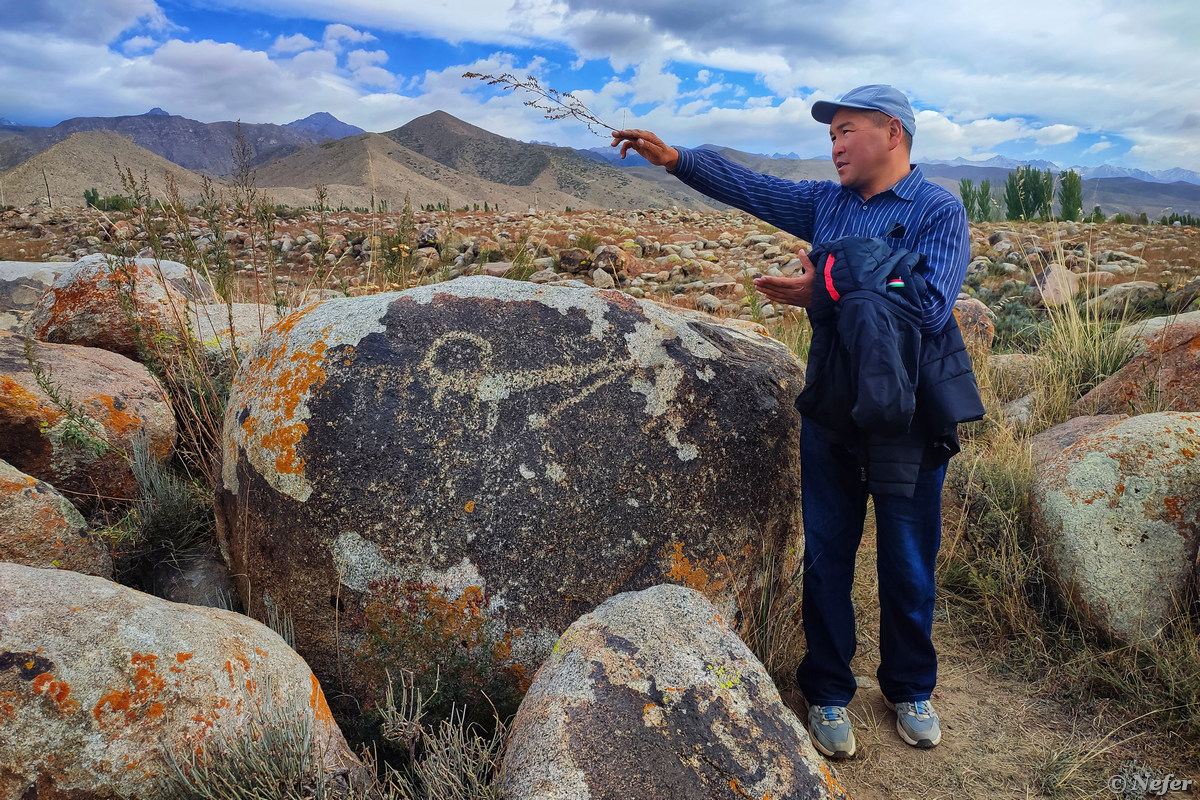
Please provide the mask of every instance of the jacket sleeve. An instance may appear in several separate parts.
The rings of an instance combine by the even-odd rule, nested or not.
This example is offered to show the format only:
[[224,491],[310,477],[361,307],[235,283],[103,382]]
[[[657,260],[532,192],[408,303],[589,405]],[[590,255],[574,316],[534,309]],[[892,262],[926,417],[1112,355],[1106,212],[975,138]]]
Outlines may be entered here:
[[919,358],[917,351],[906,355],[904,348],[919,347],[919,339],[899,329],[897,322],[876,303],[861,299],[847,299],[840,310],[838,332],[843,344],[850,353],[855,375],[856,393],[850,414],[857,427],[866,433],[882,436],[899,436],[908,432],[915,409],[916,368]]
[[813,181],[792,181],[756,172],[726,159],[711,150],[678,148],[679,159],[672,174],[692,188],[710,197],[752,214],[806,241],[812,241],[815,221],[816,196],[821,182]]

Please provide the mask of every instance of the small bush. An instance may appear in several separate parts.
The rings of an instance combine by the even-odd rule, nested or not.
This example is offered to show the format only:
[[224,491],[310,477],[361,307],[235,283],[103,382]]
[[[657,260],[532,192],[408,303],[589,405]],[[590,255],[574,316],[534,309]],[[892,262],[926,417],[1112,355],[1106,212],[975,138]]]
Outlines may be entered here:
[[[393,578],[373,582],[369,588],[373,600],[365,609],[365,639],[359,658],[369,679],[380,693],[388,683],[387,673],[410,672],[416,689],[432,699],[430,710],[440,717],[449,716],[452,707],[467,707],[478,713],[492,705],[505,714],[514,712],[519,699],[528,689],[529,681],[520,665],[511,662],[512,631],[504,631],[502,621],[489,616],[489,598],[476,587],[468,587],[459,597],[451,599],[437,586],[421,582],[403,582]],[[484,714],[470,721],[488,725],[492,715]]]
[[600,237],[594,232],[589,230],[583,233],[579,234],[575,242],[575,247],[583,250],[589,253],[593,252],[601,243]]

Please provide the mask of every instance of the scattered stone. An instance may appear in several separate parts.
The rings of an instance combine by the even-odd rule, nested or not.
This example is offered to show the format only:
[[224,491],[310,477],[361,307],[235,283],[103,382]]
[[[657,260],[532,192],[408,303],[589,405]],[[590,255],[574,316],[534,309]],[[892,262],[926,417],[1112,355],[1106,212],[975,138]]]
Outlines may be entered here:
[[184,554],[175,561],[165,561],[155,566],[151,581],[152,591],[154,595],[176,603],[227,609],[232,609],[237,595],[235,586],[229,571],[222,559],[214,553],[201,553]]
[[953,313],[960,327],[964,340],[969,347],[985,350],[990,349],[995,332],[995,326],[989,309],[985,304],[974,298],[956,301],[953,307]]
[[88,526],[79,511],[53,487],[26,474],[0,459],[0,562],[10,562],[34,567],[63,569],[112,579],[113,564],[107,543],[100,538],[89,534]]
[[529,281],[536,284],[540,284],[547,283],[558,280],[561,276],[552,269],[543,269],[534,273],[529,277]]
[[1032,491],[1033,530],[1043,554],[1045,568],[1061,598],[1083,622],[1119,642],[1134,642],[1154,636],[1179,612],[1178,603],[1189,596],[1195,585],[1200,537],[1200,505],[1194,489],[1200,480],[1200,414],[1167,412],[1135,416],[1110,425],[1078,440],[1074,445],[1036,470]]
[[38,262],[0,261],[0,330],[17,331],[24,325],[41,296],[53,283],[62,270],[54,268],[58,265]]
[[489,276],[499,278],[503,278],[513,270],[515,265],[511,262],[498,261],[500,262],[491,262],[487,263],[482,266],[482,273]]
[[1006,402],[1025,396],[1034,391],[1038,367],[1040,360],[1038,356],[1021,353],[1010,354],[988,354],[987,367],[991,374],[993,389],[1000,398]]
[[1160,339],[1164,331],[1173,328],[1185,328],[1200,335],[1200,310],[1173,315],[1156,317],[1138,322],[1123,327],[1117,332],[1121,339],[1130,343],[1133,349],[1130,355],[1135,356],[1145,351],[1155,339]]
[[635,800],[669,797],[722,798],[847,798],[831,766],[816,752],[802,723],[782,701],[766,670],[728,625],[724,616],[698,592],[677,586],[662,585],[617,595],[573,623],[559,639],[513,720],[501,777],[501,795],[524,800],[564,800],[583,797],[620,797]]
[[1088,307],[1102,314],[1110,316],[1120,316],[1131,312],[1153,310],[1161,305],[1165,297],[1165,290],[1157,284],[1149,281],[1133,281],[1113,286],[1099,296],[1087,302]]
[[1009,425],[1019,428],[1029,427],[1033,420],[1034,409],[1038,396],[1035,391],[1024,396],[1005,404],[1001,411]]
[[593,285],[598,289],[613,289],[615,285],[614,279],[610,273],[603,269],[597,268],[591,274]]
[[302,660],[268,627],[236,613],[171,603],[96,577],[0,562],[0,710],[5,730],[20,733],[0,737],[0,797],[112,798],[158,796],[169,768],[164,751],[183,757],[217,735],[233,738],[246,733],[249,715],[275,705],[312,726],[314,743],[328,770],[362,770],[334,721],[319,683]]
[[562,270],[570,274],[577,274],[583,271],[592,264],[592,255],[586,251],[579,248],[570,248],[559,252],[558,257],[559,265]]
[[1046,269],[1034,276],[1034,282],[1037,289],[1039,302],[1046,306],[1058,306],[1071,301],[1079,291],[1079,276],[1055,262],[1048,265]]
[[698,298],[696,302],[696,309],[710,313],[717,313],[721,311],[723,304],[721,300],[713,294],[705,293]]

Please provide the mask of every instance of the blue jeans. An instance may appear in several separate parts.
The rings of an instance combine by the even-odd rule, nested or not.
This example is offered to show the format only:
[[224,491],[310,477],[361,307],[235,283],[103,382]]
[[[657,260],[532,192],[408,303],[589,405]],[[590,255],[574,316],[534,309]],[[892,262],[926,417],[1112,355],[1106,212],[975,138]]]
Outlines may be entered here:
[[[797,672],[797,686],[810,704],[845,706],[857,689],[850,663],[856,651],[855,621],[851,593],[856,554],[861,540],[868,493],[856,460],[846,450],[830,444],[826,430],[805,418],[801,434],[801,491],[805,540],[802,612],[808,650]],[[937,660],[931,637],[935,592],[935,562],[941,538],[941,494],[946,469],[945,465],[920,472],[913,498],[875,495],[880,616],[880,664],[877,675],[883,695],[893,703],[929,700],[937,679]]]

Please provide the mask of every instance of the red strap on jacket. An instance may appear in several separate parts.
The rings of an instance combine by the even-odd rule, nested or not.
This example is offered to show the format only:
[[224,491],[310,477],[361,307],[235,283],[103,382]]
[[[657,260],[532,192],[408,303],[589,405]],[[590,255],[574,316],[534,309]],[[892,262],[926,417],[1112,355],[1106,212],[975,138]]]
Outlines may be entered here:
[[825,284],[828,292],[833,301],[836,302],[840,299],[840,295],[835,288],[832,277],[832,267],[834,263],[834,258],[833,254],[829,254],[824,268]]

